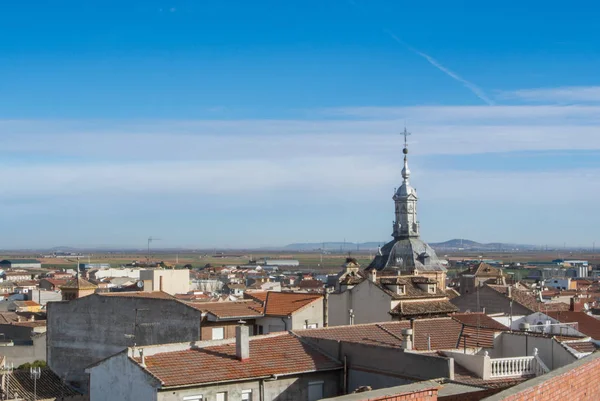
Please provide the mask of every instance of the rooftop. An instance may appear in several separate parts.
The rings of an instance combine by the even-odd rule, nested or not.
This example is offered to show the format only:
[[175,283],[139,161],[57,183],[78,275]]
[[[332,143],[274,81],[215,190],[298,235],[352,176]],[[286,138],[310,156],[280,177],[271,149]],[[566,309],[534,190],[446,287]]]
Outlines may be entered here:
[[249,318],[255,318],[264,316],[262,303],[254,300],[240,300],[242,301],[222,302],[184,302],[185,304],[203,312],[210,313],[218,319]]
[[94,290],[98,287],[97,286],[82,278],[78,277],[76,277],[60,287],[62,289],[87,289]]
[[[215,382],[240,381],[275,375],[287,375],[308,372],[342,369],[342,364],[302,342],[299,338],[288,333],[283,333],[278,335],[260,336],[250,337],[249,342],[250,351],[248,360],[237,360],[235,340],[223,345],[161,353],[145,357],[145,370],[160,381],[164,387],[198,385]],[[140,358],[134,358],[135,363],[141,364]]]
[[135,298],[161,299],[174,299],[176,298],[166,292],[158,291],[130,291],[126,292],[113,292],[97,293],[97,295],[105,297],[112,297]]
[[[460,349],[466,343],[467,347],[493,347],[494,334],[501,331],[508,331],[509,328],[497,326],[491,328],[472,326],[461,323],[459,319],[465,314],[459,314],[457,319],[454,314],[450,317],[423,319],[417,319],[413,321],[413,349],[417,351]],[[402,330],[411,328],[411,321],[375,323],[346,326],[339,326],[316,329],[299,330],[294,332],[301,337],[336,340],[357,343],[393,347],[401,347],[403,338]],[[488,321],[490,318],[482,314],[482,321],[489,326],[494,325]]]
[[264,292],[258,292],[246,293],[246,296],[261,302],[265,309],[265,315],[269,316],[288,316],[318,300],[323,298],[323,296],[319,294],[296,293],[288,292],[281,292],[268,291]]
[[577,323],[577,330],[595,340],[600,340],[600,320],[597,319],[583,312],[563,311],[551,311],[545,313],[550,317],[557,320],[562,323]]

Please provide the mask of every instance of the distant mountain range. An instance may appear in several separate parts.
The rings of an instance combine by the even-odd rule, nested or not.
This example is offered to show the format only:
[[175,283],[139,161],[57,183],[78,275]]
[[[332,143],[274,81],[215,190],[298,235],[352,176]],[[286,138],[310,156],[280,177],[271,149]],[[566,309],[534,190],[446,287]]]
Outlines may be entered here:
[[[445,250],[499,251],[506,250],[528,250],[540,248],[532,245],[504,243],[481,243],[466,239],[454,239],[443,242],[437,243],[430,243],[429,245],[436,249]],[[316,251],[320,250],[336,252],[342,251],[342,252],[366,250],[376,250],[379,246],[383,246],[386,242],[365,242],[361,243],[345,242],[326,242],[322,243],[295,243],[284,246],[282,249],[292,251]]]

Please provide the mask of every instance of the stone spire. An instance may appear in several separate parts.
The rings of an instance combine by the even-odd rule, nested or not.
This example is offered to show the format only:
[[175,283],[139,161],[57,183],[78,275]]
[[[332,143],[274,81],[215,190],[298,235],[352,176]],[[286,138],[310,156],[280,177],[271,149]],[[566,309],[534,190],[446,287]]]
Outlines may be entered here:
[[403,183],[398,189],[393,197],[395,204],[395,220],[393,226],[393,232],[392,236],[396,239],[400,239],[414,237],[419,237],[419,224],[417,220],[417,197],[416,190],[410,186],[409,180],[410,174],[410,170],[408,166],[408,147],[407,138],[410,134],[405,128],[403,133],[405,141],[403,150],[404,158],[404,166],[402,170]]

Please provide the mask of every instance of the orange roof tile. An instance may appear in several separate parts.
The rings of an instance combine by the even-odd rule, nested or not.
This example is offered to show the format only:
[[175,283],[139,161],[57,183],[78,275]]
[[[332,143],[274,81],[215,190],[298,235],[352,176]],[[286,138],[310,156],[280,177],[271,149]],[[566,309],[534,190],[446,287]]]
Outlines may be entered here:
[[[247,360],[240,361],[236,357],[236,344],[232,342],[224,345],[155,354],[145,357],[145,370],[161,381],[165,387],[189,385],[197,385],[214,382],[231,381],[239,381],[274,375],[282,375],[316,371],[342,369],[341,363],[321,353],[317,349],[307,345],[298,338],[288,333],[275,336],[261,336],[251,337],[249,342],[250,356]],[[139,363],[139,358],[134,359]]]
[[493,329],[499,331],[509,331],[509,328],[498,322],[491,317],[483,313],[479,312],[480,313],[474,312],[476,313],[457,313],[452,315],[451,317],[461,323],[467,326]]
[[183,302],[183,303],[203,312],[209,313],[221,319],[242,318],[255,318],[264,316],[262,303],[252,300],[241,300],[243,301],[219,302]]
[[578,324],[576,329],[580,332],[590,337],[595,340],[600,340],[600,320],[588,315],[584,312],[560,311],[554,311],[548,312],[546,314],[562,323],[572,323],[577,322]]
[[[454,349],[463,347],[463,337],[466,333],[467,347],[493,347],[493,341],[495,330],[482,328],[473,330],[469,327],[463,327],[462,323],[450,318],[434,318],[430,319],[417,319],[413,321],[413,348],[418,351]],[[402,347],[402,330],[410,328],[411,322],[406,321],[375,323],[358,325],[329,327],[320,329],[313,329],[294,331],[300,337],[327,339],[382,346],[397,347]]]
[[318,300],[323,298],[322,295],[316,294],[297,293],[275,292],[268,292],[265,304],[265,315],[278,316],[287,316],[301,309]]

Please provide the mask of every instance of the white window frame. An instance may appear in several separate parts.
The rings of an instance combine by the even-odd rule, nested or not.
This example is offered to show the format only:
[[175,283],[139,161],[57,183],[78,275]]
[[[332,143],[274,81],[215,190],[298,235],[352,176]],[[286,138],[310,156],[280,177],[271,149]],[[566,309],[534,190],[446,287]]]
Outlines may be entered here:
[[223,395],[222,401],[227,401],[228,399],[228,393],[226,392],[217,392],[216,395],[215,400],[218,401],[219,401],[219,395]]
[[185,396],[183,397],[183,401],[202,401],[203,399],[203,395],[193,395],[191,396]]
[[[213,327],[211,333],[211,339],[214,340],[221,340],[225,338],[225,328],[223,327]],[[215,331],[217,331],[220,330],[221,336],[220,334],[220,338],[216,338],[215,335]],[[219,337],[218,335],[217,337]]]
[[[242,395],[241,400],[244,401],[252,401],[253,399],[253,391],[252,389],[248,389],[246,390],[242,390],[241,395]],[[248,397],[245,397],[246,396]]]

